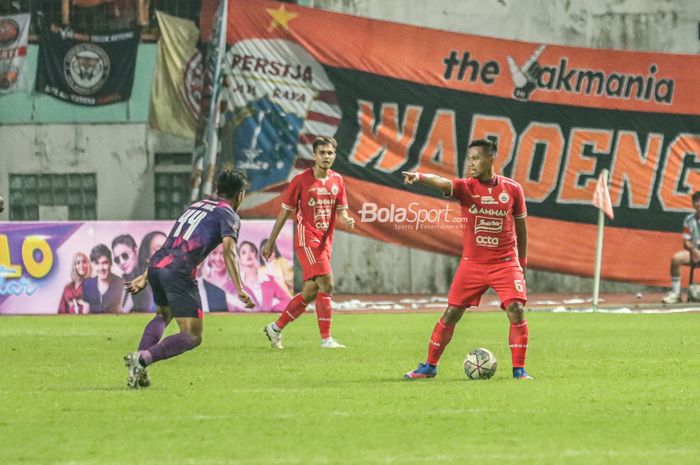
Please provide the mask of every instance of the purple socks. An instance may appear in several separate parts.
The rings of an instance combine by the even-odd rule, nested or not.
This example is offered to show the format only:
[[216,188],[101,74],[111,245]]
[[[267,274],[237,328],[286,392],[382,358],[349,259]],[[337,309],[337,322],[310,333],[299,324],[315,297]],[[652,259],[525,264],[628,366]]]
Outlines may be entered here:
[[138,351],[145,351],[156,345],[160,340],[166,326],[165,320],[163,318],[160,314],[156,314],[152,320],[146,325],[140,343],[138,347]]
[[192,349],[197,345],[194,338],[184,331],[165,338],[154,346],[147,350],[140,351],[140,354],[147,367],[153,363],[173,357]]

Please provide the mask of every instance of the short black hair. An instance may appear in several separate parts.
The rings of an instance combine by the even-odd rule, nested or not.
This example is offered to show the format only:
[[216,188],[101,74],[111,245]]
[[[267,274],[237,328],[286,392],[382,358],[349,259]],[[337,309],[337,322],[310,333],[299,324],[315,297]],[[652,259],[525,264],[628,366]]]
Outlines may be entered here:
[[90,262],[96,263],[99,258],[104,256],[108,258],[109,262],[112,263],[112,255],[110,249],[106,245],[102,244],[98,244],[91,250],[90,257]]
[[468,147],[481,147],[491,156],[495,156],[497,152],[497,144],[491,140],[487,139],[478,139],[471,142]]
[[692,197],[692,201],[695,202],[698,200],[700,200],[700,191],[697,191],[693,193],[691,199]]
[[137,249],[136,243],[133,237],[129,234],[123,234],[125,235],[120,235],[114,238],[112,242],[112,251],[116,245],[121,244],[125,245],[130,248]]
[[233,198],[246,188],[248,183],[247,176],[243,171],[235,169],[223,169],[217,177],[217,194],[224,197]]
[[317,148],[322,145],[331,145],[335,151],[337,147],[337,141],[333,137],[327,136],[320,136],[316,137],[312,144],[312,149],[315,154]]

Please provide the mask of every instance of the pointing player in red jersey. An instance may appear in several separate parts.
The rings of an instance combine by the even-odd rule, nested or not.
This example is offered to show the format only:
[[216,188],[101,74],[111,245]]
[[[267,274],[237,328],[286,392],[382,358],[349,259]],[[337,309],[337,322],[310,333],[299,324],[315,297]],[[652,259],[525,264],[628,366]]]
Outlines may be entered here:
[[415,172],[403,172],[404,182],[409,185],[418,182],[441,191],[446,196],[460,201],[463,218],[466,218],[462,259],[449,290],[447,309],[434,328],[430,341],[426,363],[422,363],[414,370],[403,376],[408,379],[436,377],[439,360],[466,308],[479,305],[481,297],[489,287],[493,288],[499,297],[510,321],[509,341],[512,359],[513,377],[517,379],[532,379],[525,370],[525,361],[528,342],[528,328],[524,316],[524,307],[527,297],[524,275],[527,247],[526,206],[522,187],[512,179],[495,174],[493,165],[497,149],[495,144],[488,140],[475,140],[469,144],[467,161],[470,177],[451,181],[435,175]]
[[[236,212],[245,195],[246,174],[237,170],[223,170],[217,179],[217,198],[203,200],[190,205],[173,226],[162,247],[151,257],[148,269],[145,273],[124,285],[129,293],[138,293],[146,286],[146,280],[150,284],[158,310],[156,315],[145,327],[137,352],[128,353],[124,358],[128,371],[128,387],[134,389],[151,385],[145,368],[153,363],[179,355],[198,346],[202,340],[202,305],[195,278],[196,268],[219,244],[223,243],[225,264],[230,278],[238,292],[238,296],[249,309],[254,306],[251,297],[243,290],[236,253],[236,245],[240,228],[240,218]],[[181,332],[161,339],[164,330],[174,317]]]
[[285,326],[303,314],[308,304],[316,299],[316,311],[322,348],[342,348],[346,347],[331,337],[331,296],[334,284],[331,264],[332,242],[337,212],[348,227],[353,228],[356,221],[348,215],[348,206],[343,177],[330,169],[336,157],[336,140],[331,137],[317,137],[313,143],[313,157],[315,165],[294,177],[282,199],[282,207],[268,241],[262,248],[262,256],[268,261],[272,255],[276,240],[283,226],[291,213],[295,212],[296,235],[295,246],[297,255],[301,264],[304,283],[302,291],[292,299],[276,322],[266,325],[263,331],[270,341],[272,348],[282,349],[282,331]]

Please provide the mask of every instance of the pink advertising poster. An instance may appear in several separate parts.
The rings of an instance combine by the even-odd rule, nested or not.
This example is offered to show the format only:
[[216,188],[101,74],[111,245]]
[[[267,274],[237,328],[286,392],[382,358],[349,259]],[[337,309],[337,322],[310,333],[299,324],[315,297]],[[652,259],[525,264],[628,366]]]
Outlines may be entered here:
[[[135,296],[125,293],[123,284],[144,272],[151,255],[161,246],[173,223],[169,221],[149,221],[145,222],[10,222],[0,223],[0,314],[82,314],[148,312],[156,311],[150,287]],[[293,228],[291,222],[286,224],[276,242],[276,249],[270,262],[260,258],[261,244],[268,238],[274,222],[269,220],[244,220],[237,243],[240,269],[245,289],[255,302],[253,310],[244,309],[226,272],[221,245],[213,251],[198,268],[196,277],[204,312],[225,312],[248,311],[264,312],[281,311],[291,298],[293,291]]]

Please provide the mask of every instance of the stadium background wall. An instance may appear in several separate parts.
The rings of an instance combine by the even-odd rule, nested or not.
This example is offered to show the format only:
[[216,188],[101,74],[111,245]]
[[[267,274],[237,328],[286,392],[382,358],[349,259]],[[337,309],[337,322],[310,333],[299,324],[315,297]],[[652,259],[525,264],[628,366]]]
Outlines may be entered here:
[[[150,131],[146,125],[151,78],[155,64],[155,44],[143,43],[139,48],[133,93],[129,102],[89,109],[63,103],[44,95],[21,93],[4,96],[0,101],[0,191],[9,200],[10,174],[39,174],[95,173],[96,179],[95,216],[101,220],[154,219],[160,214],[155,192],[156,181],[167,175],[183,175],[190,169],[181,157],[192,149],[189,141]],[[505,38],[575,46],[687,53],[700,53],[700,42],[697,35],[700,10],[690,2],[678,1],[666,2],[642,1],[619,3],[611,0],[579,1],[533,1],[524,12],[518,1],[494,0],[486,7],[483,2],[474,0],[436,0],[432,2],[393,0],[374,2],[367,0],[305,0],[299,4],[339,12],[460,32]],[[386,293],[399,292],[445,292],[457,264],[457,258],[384,243],[340,232],[336,241],[334,259],[338,292]],[[591,288],[590,279],[531,270],[528,281],[531,291],[565,290],[585,293]],[[41,220],[66,219],[66,210],[46,208],[41,210]],[[602,291],[633,290],[641,286],[614,282],[603,282]],[[28,53],[29,76],[32,80],[36,69],[37,45],[30,45]],[[8,220],[11,206],[0,214],[0,220]]]

